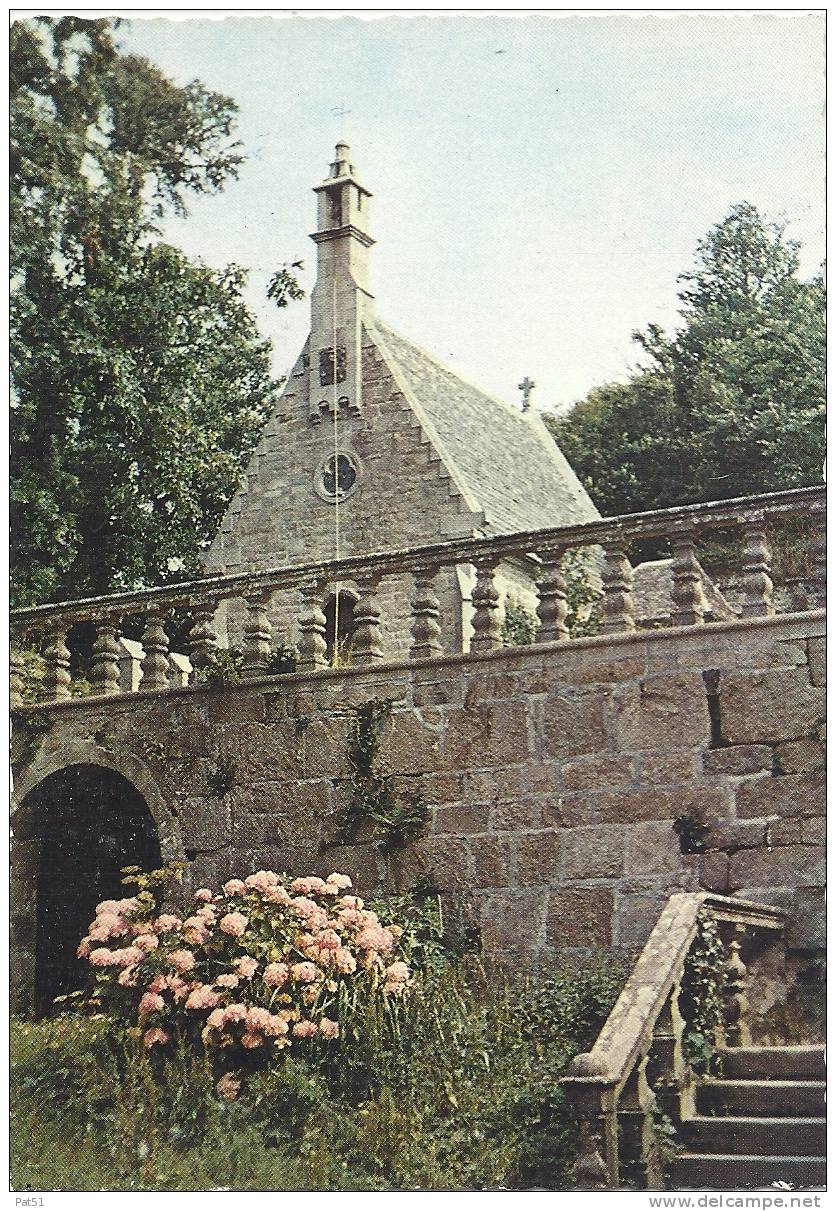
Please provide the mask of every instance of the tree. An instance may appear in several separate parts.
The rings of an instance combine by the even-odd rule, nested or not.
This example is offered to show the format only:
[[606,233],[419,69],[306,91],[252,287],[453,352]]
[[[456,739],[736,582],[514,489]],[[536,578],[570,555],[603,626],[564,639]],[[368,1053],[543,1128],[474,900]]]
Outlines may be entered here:
[[276,398],[267,342],[262,341],[241,296],[245,273],[234,265],[219,273],[158,240],[156,223],[167,208],[185,213],[187,196],[215,191],[236,174],[242,159],[234,134],[235,103],[195,82],[178,88],[146,60],[119,51],[111,21],[40,17],[14,23],[11,32],[11,174],[12,563],[16,600],[23,603],[137,587],[195,573]]
[[626,381],[596,388],[565,416],[546,419],[553,433],[604,513],[612,514],[788,488],[820,481],[824,436],[825,296],[821,277],[805,282],[798,278],[798,245],[786,237],[783,225],[765,220],[753,205],[740,203],[698,243],[695,269],[680,276],[681,329],[669,338],[655,325],[633,335],[649,360]]

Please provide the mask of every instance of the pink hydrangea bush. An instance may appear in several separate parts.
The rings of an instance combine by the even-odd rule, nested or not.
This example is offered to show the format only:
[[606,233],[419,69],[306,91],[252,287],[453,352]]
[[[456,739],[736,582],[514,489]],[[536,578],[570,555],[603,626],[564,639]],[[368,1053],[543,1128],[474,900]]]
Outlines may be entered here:
[[408,992],[415,974],[396,952],[402,931],[397,925],[386,925],[351,892],[351,879],[345,875],[296,878],[261,870],[242,879],[229,879],[218,893],[204,887],[194,893],[194,908],[184,917],[159,911],[150,893],[101,903],[77,953],[92,967],[96,998],[138,1027],[144,1048],[156,1056],[177,1038],[189,1037],[203,1045],[228,1072],[221,1096],[234,1096],[233,1068],[267,1062],[277,1051],[331,1043],[340,1036],[340,1020],[362,996],[378,997],[383,1004],[394,1004]]

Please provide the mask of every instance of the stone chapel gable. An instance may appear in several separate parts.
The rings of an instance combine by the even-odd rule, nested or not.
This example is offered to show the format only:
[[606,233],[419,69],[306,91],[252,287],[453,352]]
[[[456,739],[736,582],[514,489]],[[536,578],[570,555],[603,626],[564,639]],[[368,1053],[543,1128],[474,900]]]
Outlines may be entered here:
[[[311,296],[311,331],[236,494],[204,562],[208,572],[233,573],[403,548],[462,537],[497,534],[594,520],[598,511],[535,411],[521,412],[475,388],[378,319],[369,279],[369,204],[372,195],[359,180],[345,144],[338,144],[329,177],[315,188],[318,200],[316,283]],[[442,590],[442,606],[461,616],[456,644],[467,648],[467,612],[473,572],[463,565]],[[506,567],[508,584],[531,588],[531,568]],[[294,642],[292,617],[272,619],[288,642]]]
[[335,505],[340,513],[340,554],[345,556],[480,533],[498,533],[592,520],[599,512],[534,410],[522,413],[473,387],[377,318],[369,281],[369,191],[360,183],[345,144],[339,144],[329,177],[317,187],[317,281],[311,297],[311,334],[289,377],[275,415],[271,418],[206,560],[207,570],[232,572],[335,556]]

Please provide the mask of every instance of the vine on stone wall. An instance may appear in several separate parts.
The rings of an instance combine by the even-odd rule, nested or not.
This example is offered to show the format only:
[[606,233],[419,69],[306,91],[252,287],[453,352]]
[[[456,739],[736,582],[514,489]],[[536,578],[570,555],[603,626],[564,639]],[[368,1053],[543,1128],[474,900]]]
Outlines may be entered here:
[[52,720],[46,713],[38,711],[22,709],[12,711],[11,715],[13,726],[26,734],[27,739],[36,740],[47,733],[52,727]]
[[686,1025],[683,1037],[683,1052],[688,1063],[696,1073],[703,1074],[711,1071],[716,1052],[717,1032],[723,1024],[723,996],[727,978],[727,953],[714,918],[704,913],[698,920],[696,937],[685,962],[679,1004],[681,1013]]
[[342,840],[353,840],[365,822],[371,824],[374,838],[386,852],[400,848],[420,834],[429,816],[428,806],[420,794],[400,795],[396,794],[394,777],[387,770],[381,756],[381,745],[384,728],[391,715],[390,700],[373,699],[357,708],[353,717],[347,745],[347,760],[349,771],[349,798],[339,821]]
[[679,1138],[675,1124],[671,1118],[658,1103],[654,1102],[650,1110],[648,1126],[650,1133],[650,1153],[643,1156],[641,1164],[643,1175],[642,1188],[656,1189],[651,1183],[661,1177],[665,1183],[664,1189],[668,1187],[671,1166],[676,1158],[683,1150],[684,1146]]

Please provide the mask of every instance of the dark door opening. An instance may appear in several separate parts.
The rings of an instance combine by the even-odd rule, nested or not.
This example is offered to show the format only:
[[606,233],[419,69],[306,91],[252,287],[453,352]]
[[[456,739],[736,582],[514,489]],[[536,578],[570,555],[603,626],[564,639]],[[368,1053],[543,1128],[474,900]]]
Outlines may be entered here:
[[96,904],[104,899],[119,898],[133,893],[121,883],[121,869],[131,864],[148,870],[161,866],[161,852],[154,821],[142,796],[128,780],[114,771],[94,765],[72,765],[48,777],[28,794],[24,805],[31,813],[33,831],[40,841],[36,910],[34,1007],[38,1016],[51,1012],[54,998],[82,987],[86,981],[86,966],[76,956],[77,945],[94,917]]
[[[338,595],[332,593],[327,600],[323,610],[326,620],[326,654],[329,664],[348,663],[350,658],[351,639],[354,627],[354,614],[357,598],[351,591],[341,590]],[[335,630],[337,638],[337,661],[334,660]]]

